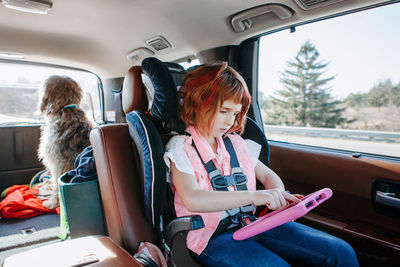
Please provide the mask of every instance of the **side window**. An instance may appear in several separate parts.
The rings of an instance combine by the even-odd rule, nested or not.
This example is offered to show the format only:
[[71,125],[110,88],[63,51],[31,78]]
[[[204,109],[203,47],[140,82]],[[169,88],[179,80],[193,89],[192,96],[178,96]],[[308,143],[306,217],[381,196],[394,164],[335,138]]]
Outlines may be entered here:
[[259,51],[259,102],[267,136],[272,140],[390,156],[400,157],[400,54],[398,50],[400,46],[400,29],[396,26],[400,9],[400,4],[381,7],[325,20],[296,27],[295,32],[287,30],[261,37]]
[[39,95],[39,90],[43,90],[43,85],[46,79],[52,75],[64,75],[69,77],[76,81],[84,91],[84,97],[80,107],[85,110],[87,116],[99,123],[102,119],[98,83],[98,77],[92,73],[88,72],[75,70],[47,67],[35,65],[28,65],[0,62],[0,126],[9,125],[15,125],[38,124],[42,122],[43,118],[38,111]]
[[187,69],[189,68],[200,64],[198,59],[194,59],[192,60],[191,60],[183,62],[179,62],[179,64],[183,66],[186,70]]

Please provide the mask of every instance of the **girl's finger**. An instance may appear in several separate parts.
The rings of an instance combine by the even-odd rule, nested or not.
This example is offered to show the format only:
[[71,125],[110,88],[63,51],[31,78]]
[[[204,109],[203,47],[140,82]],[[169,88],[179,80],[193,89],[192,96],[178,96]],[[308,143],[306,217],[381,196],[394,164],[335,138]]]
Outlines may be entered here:
[[272,193],[270,199],[268,206],[267,204],[267,207],[273,210],[277,209],[277,206],[276,199]]
[[290,200],[296,203],[297,203],[301,202],[301,200],[293,195],[288,193],[284,191],[282,191],[282,193],[285,199]]
[[284,195],[280,193],[279,195],[278,193],[278,198],[280,206],[278,207],[282,208],[286,206],[287,204],[287,202],[284,196],[282,196]]

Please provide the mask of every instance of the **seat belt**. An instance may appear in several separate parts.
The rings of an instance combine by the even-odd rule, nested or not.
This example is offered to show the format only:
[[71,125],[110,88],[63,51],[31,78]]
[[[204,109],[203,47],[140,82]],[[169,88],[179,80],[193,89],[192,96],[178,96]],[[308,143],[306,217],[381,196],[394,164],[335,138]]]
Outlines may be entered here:
[[[240,166],[239,162],[232,143],[229,137],[224,137],[223,140],[226,148],[230,156],[231,175],[223,176],[220,170],[217,169],[212,159],[206,163],[202,159],[198,150],[194,143],[192,143],[197,153],[209,176],[210,181],[215,191],[229,191],[228,186],[234,186],[237,191],[247,190],[247,178]],[[253,212],[255,208],[253,204],[249,204],[238,208],[234,208],[226,211],[228,214],[230,219],[233,224],[239,224],[243,226],[247,225],[255,219]]]

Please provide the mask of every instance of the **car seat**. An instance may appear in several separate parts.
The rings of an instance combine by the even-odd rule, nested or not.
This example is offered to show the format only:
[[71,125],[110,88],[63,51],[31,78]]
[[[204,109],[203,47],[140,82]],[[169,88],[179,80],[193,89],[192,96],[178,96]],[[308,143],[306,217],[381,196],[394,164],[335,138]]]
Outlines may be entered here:
[[199,229],[204,226],[200,216],[192,216],[175,218],[173,206],[168,204],[171,200],[169,186],[166,179],[166,167],[163,160],[164,146],[170,134],[168,127],[175,118],[177,110],[177,88],[170,71],[176,72],[175,80],[179,80],[184,73],[183,69],[177,67],[180,65],[165,64],[155,58],[147,58],[142,63],[142,78],[146,87],[148,92],[153,92],[150,99],[150,109],[146,112],[135,110],[126,115],[130,134],[136,146],[142,171],[141,176],[143,180],[144,200],[144,208],[145,216],[157,238],[157,243],[162,245],[168,253],[171,265],[176,266],[190,266],[199,265],[191,258],[190,253],[186,247],[186,236],[189,230]]
[[[99,126],[93,130],[90,137],[93,148],[95,159],[108,234],[116,242],[133,255],[141,241],[149,241],[162,247],[162,242],[167,246],[174,247],[177,243],[182,242],[181,249],[174,249],[169,260],[170,265],[177,266],[200,266],[190,256],[185,246],[186,237],[185,233],[186,229],[201,227],[202,223],[200,215],[194,218],[179,218],[161,233],[159,220],[152,222],[152,218],[159,218],[151,215],[154,211],[148,212],[149,208],[148,204],[152,201],[148,196],[152,186],[145,182],[144,178],[148,172],[148,168],[143,168],[149,164],[144,164],[142,160],[149,157],[143,157],[143,146],[138,144],[130,136],[127,124],[113,124]],[[142,81],[146,79],[140,66],[135,66],[130,69],[125,77],[123,88],[123,108],[125,113],[132,112],[141,116],[143,121],[147,121],[151,127],[153,123],[147,119],[148,102],[153,103],[153,92],[147,91]],[[161,197],[162,201],[155,207],[155,212],[166,214],[163,204],[165,197]],[[158,183],[156,196],[162,196],[166,190],[162,183]],[[176,65],[170,64],[171,71],[183,71]],[[158,166],[157,175],[165,177],[165,171],[160,171]],[[156,109],[150,109],[150,113],[158,114]],[[155,93],[155,99],[164,99]],[[160,139],[152,137],[151,141]],[[164,183],[166,179],[158,179]],[[153,134],[158,134],[158,131],[153,131]],[[169,84],[175,86],[173,81]]]

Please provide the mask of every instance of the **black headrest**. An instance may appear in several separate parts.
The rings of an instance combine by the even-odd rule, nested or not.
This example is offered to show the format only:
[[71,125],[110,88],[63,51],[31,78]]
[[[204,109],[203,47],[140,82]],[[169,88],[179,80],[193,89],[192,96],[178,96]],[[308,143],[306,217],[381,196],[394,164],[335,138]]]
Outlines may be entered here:
[[154,89],[154,98],[150,110],[151,115],[153,119],[159,122],[164,122],[169,121],[171,117],[176,116],[178,104],[177,95],[177,89],[172,76],[166,64],[162,62],[156,58],[151,57],[143,60],[142,63],[142,69],[144,73],[148,76],[151,82]]

